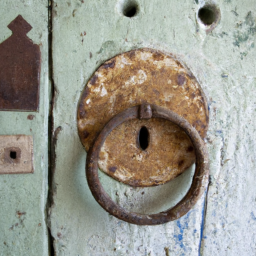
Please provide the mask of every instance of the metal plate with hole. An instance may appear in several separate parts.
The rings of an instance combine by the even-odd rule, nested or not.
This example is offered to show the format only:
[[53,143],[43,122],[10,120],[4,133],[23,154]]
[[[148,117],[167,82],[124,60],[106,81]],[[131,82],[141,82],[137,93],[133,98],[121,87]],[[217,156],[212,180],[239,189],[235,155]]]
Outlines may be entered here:
[[34,173],[33,162],[33,137],[26,135],[2,135],[0,138],[0,174],[10,174],[29,173]]
[[[173,111],[185,118],[196,128],[203,139],[208,127],[208,107],[205,97],[199,84],[191,72],[174,57],[159,51],[145,48],[120,54],[104,63],[93,75],[82,93],[78,107],[78,130],[81,141],[87,152],[98,133],[112,117],[130,107],[144,103],[154,104]],[[185,171],[195,160],[194,150],[188,137],[180,128],[173,124],[159,119],[155,118],[148,120],[132,120],[124,123],[113,130],[106,140],[101,150],[99,158],[99,168],[112,177],[124,183],[134,186],[153,186],[165,183]],[[148,144],[145,148],[141,143],[140,131],[144,126],[149,134],[145,135]]]

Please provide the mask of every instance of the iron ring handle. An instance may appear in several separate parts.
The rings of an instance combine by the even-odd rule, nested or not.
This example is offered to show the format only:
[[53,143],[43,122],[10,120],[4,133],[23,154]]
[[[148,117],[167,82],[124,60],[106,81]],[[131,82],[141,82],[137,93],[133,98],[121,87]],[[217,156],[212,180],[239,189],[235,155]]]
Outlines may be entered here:
[[[88,151],[86,163],[86,174],[89,187],[96,201],[108,212],[112,215],[122,220],[133,224],[142,225],[156,225],[165,223],[179,218],[186,214],[196,203],[203,193],[208,183],[209,176],[208,161],[208,153],[204,143],[197,131],[186,119],[169,110],[153,105],[141,105],[139,106],[131,107],[118,114],[108,122],[95,140],[89,151]],[[103,144],[107,137],[113,129],[122,123],[129,120],[138,118],[143,119],[148,119],[152,117],[159,118],[171,121],[184,130],[189,137],[194,147],[196,156],[196,167],[191,186],[185,197],[173,207],[165,211],[155,214],[149,214],[149,215],[131,212],[129,212],[114,202],[103,188],[99,180],[98,173],[98,160],[100,151]]]

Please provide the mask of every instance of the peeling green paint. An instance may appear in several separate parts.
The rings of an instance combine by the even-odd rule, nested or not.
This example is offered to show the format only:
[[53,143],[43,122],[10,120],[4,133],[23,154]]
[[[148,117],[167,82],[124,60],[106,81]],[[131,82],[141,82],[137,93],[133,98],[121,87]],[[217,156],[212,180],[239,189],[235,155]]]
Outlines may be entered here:
[[[204,1],[152,0],[138,0],[139,12],[132,19],[122,15],[122,1],[116,0],[102,1],[104,0],[90,1],[78,8],[74,17],[66,8],[67,2],[60,0],[56,2],[53,33],[54,65],[54,80],[58,91],[54,111],[55,128],[61,125],[63,128],[59,135],[56,151],[56,169],[54,179],[56,186],[51,213],[51,231],[53,236],[56,255],[151,255],[164,255],[168,249],[170,255],[199,255],[201,247],[201,255],[245,255],[254,256],[253,238],[247,236],[248,228],[252,234],[256,226],[247,224],[247,219],[241,219],[238,209],[236,215],[232,214],[238,201],[241,205],[246,199],[246,204],[251,205],[255,197],[253,191],[248,191],[239,183],[242,179],[247,183],[255,179],[253,173],[255,166],[253,162],[248,161],[248,155],[253,158],[255,149],[250,138],[255,136],[253,129],[243,127],[245,123],[251,122],[254,111],[253,104],[255,97],[255,49],[247,50],[247,44],[252,38],[252,34],[246,42],[239,42],[240,34],[249,28],[251,23],[245,24],[246,17],[249,9],[254,15],[256,6],[250,0],[242,1],[220,1],[216,2],[221,12],[221,21],[209,35],[197,20],[197,4],[204,5]],[[86,154],[77,136],[76,119],[77,102],[84,86],[101,63],[117,54],[139,47],[152,47],[175,55],[190,68],[200,82],[210,103],[210,125],[207,140],[211,162],[211,181],[206,199],[207,206],[203,215],[204,199],[200,201],[189,216],[185,216],[178,221],[155,227],[140,227],[123,222],[107,214],[94,200],[85,181],[84,167]],[[124,185],[100,173],[100,177],[104,187],[115,201],[133,211],[152,212],[170,207],[186,189],[190,181],[191,173],[187,173],[174,182],[159,187],[147,189],[135,189]],[[82,45],[80,35],[81,31],[87,31]],[[239,237],[230,236],[235,229]],[[237,39],[240,47],[233,45]],[[226,247],[231,244],[230,248],[226,253]],[[240,231],[241,223],[245,228]],[[245,206],[249,210],[254,206]],[[71,53],[76,48],[77,54]],[[238,22],[244,17],[242,24]]]
[[[245,43],[249,40],[255,40],[256,30],[256,17],[253,16],[251,11],[249,11],[244,21],[239,23],[237,23],[237,29],[234,33],[234,40],[236,40],[232,43],[236,46],[240,48],[241,44]],[[247,48],[249,51],[251,47],[251,43],[248,47],[247,45]]]

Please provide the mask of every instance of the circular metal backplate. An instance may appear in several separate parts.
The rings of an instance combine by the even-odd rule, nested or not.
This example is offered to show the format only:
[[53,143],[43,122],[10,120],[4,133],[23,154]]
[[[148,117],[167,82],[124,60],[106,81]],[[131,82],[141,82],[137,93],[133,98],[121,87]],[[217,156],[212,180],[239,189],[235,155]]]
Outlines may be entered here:
[[[203,139],[206,135],[208,124],[208,109],[205,97],[199,84],[191,72],[172,56],[155,50],[144,48],[120,54],[104,63],[94,74],[83,91],[78,106],[78,130],[81,141],[87,151],[97,135],[108,121],[117,114],[133,106],[145,103],[154,104],[173,111],[185,118],[196,128]],[[112,177],[124,183],[134,186],[152,186],[163,184],[179,175],[189,167],[195,160],[194,150],[188,136],[177,126],[170,122],[155,118],[148,120],[133,120],[123,123],[112,131],[106,140],[101,150],[99,158],[99,168]],[[140,129],[144,126],[148,129],[149,135],[149,146],[143,151],[138,142],[138,136]]]

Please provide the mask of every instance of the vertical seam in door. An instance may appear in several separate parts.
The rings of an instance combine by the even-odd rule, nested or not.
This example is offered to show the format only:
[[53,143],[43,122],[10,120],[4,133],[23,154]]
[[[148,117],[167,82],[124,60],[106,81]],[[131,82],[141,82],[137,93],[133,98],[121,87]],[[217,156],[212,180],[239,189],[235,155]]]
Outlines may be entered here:
[[53,2],[50,0],[48,0],[48,69],[50,88],[49,99],[49,103],[48,126],[48,189],[47,204],[46,211],[48,231],[49,249],[49,255],[51,256],[55,255],[54,250],[54,238],[51,232],[50,213],[50,209],[53,203],[53,179],[55,164],[55,147],[53,142],[54,138],[53,130],[54,128],[54,123],[53,110],[55,94],[55,88],[53,76],[53,68],[52,45],[52,6]]

